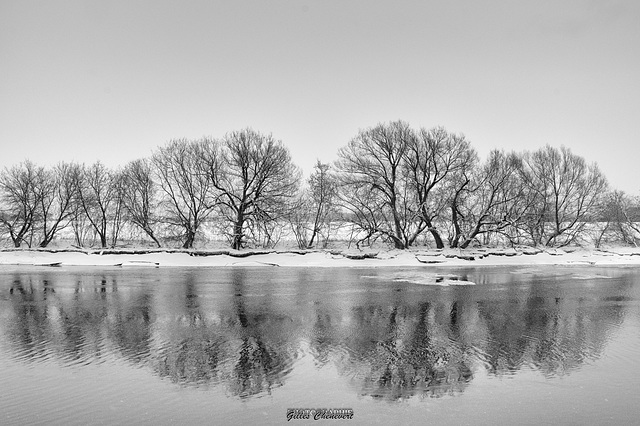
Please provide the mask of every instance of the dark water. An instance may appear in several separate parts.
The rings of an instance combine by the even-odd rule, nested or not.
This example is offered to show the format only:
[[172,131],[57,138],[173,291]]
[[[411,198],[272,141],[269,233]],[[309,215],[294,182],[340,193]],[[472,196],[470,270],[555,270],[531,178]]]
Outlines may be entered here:
[[[632,268],[571,268],[563,267],[450,269],[439,271],[450,276],[435,279],[433,268],[396,269],[248,268],[187,269],[4,268],[0,270],[0,424],[285,424],[287,408],[353,408],[354,420],[292,421],[288,424],[638,424],[640,409],[640,270]],[[467,280],[477,285],[436,286],[426,284],[463,283]]]

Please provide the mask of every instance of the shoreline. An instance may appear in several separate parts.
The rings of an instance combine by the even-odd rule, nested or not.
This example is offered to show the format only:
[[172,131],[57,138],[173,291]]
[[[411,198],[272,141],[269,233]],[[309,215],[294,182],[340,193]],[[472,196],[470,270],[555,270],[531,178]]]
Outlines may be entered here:
[[65,266],[136,267],[226,267],[241,266],[328,267],[440,267],[522,266],[532,265],[579,266],[629,266],[640,265],[640,248],[623,247],[604,249],[571,248],[567,249],[538,249],[525,247],[516,249],[456,249],[364,250],[248,250],[244,251],[230,250],[144,249],[136,248],[126,249],[78,249],[72,248],[50,249],[0,249],[0,266]]

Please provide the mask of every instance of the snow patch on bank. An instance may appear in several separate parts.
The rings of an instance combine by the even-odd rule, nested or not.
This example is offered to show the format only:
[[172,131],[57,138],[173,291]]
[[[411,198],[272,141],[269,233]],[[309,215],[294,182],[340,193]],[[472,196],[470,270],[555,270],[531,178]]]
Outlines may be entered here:
[[[0,249],[0,265],[63,266],[138,267],[222,267],[245,266],[320,267],[403,267],[418,266],[427,267],[455,266],[528,266],[541,265],[594,266],[640,265],[640,249],[625,248],[604,250],[563,249],[543,250],[533,248],[509,249],[392,250],[380,251],[336,250],[292,250],[286,251],[264,250],[221,250],[143,249],[88,250],[70,249],[49,250],[29,249]],[[513,273],[527,273],[525,269]]]

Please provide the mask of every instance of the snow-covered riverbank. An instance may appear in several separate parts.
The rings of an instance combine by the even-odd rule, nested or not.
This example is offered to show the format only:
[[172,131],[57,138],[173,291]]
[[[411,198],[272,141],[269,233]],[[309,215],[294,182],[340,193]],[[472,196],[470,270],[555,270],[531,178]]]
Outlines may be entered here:
[[73,266],[165,267],[199,267],[251,266],[316,267],[372,267],[433,266],[489,266],[512,265],[595,265],[599,266],[640,265],[640,249],[628,248],[618,248],[602,250],[572,249],[539,249],[524,248],[520,249],[422,250],[357,251],[353,250],[268,251],[200,250],[156,250],[140,249],[84,250],[71,249],[39,250],[6,249],[0,250],[0,265]]

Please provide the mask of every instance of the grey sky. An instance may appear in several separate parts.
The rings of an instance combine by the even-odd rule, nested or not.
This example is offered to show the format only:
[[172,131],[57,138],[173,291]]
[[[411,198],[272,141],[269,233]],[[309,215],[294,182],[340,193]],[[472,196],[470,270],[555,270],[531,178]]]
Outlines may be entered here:
[[638,160],[640,156],[640,2],[574,0],[552,1],[352,1],[348,0],[168,1],[58,1],[0,0],[0,167],[9,166],[28,158],[44,165],[67,159],[90,163],[99,159],[111,167],[145,155],[172,138],[215,136],[248,126],[281,139],[291,150],[294,161],[308,172],[317,158],[329,162],[359,129],[401,118],[415,127],[443,125],[451,131],[464,133],[483,157],[493,148],[521,150],[563,144],[590,161],[597,161],[614,187],[636,194],[640,191]]

